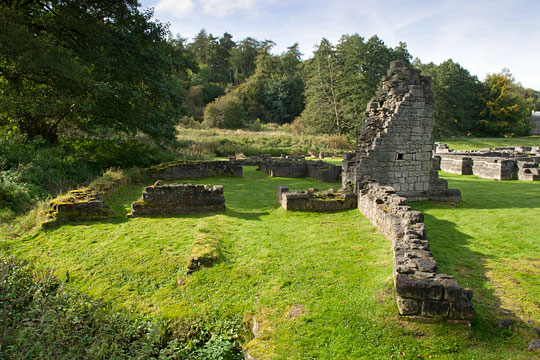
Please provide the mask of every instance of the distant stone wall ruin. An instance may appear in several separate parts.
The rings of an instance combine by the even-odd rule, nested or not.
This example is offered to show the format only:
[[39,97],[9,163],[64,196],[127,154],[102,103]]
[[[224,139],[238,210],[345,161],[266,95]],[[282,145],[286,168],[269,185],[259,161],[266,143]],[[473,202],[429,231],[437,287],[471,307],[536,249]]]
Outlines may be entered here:
[[530,134],[533,135],[540,135],[540,111],[533,111],[531,114],[530,120],[531,124],[531,130]]
[[[421,75],[419,70],[410,67],[400,61],[393,61],[387,74],[383,77],[382,88],[367,106],[367,119],[358,137],[359,147],[356,152],[344,154],[343,167],[343,186],[352,186],[356,191],[364,176],[368,176],[379,183],[392,186],[399,195],[404,196],[413,201],[441,197],[446,198],[447,182],[438,178],[437,171],[433,169],[432,162],[433,138],[432,134],[434,121],[433,112],[434,97],[431,88],[431,78]],[[455,190],[450,198],[455,198]]]
[[260,170],[265,172],[272,177],[289,177],[294,178],[307,177],[311,177],[317,180],[325,182],[339,182],[341,175],[341,167],[322,161],[310,161],[299,159],[291,159],[283,158],[281,159],[266,159],[260,163]]
[[455,151],[449,148],[446,144],[436,143],[435,152],[435,156],[441,159],[440,170],[450,173],[461,175],[474,175],[480,178],[500,180],[540,181],[540,171],[539,167],[540,159],[540,149],[537,147],[520,147],[522,146],[489,149],[485,149],[470,151]]
[[199,162],[184,162],[168,164],[162,164],[148,169],[148,175],[155,179],[167,180],[188,179],[198,179],[212,177],[242,177],[242,166],[234,162],[226,161],[201,161]]
[[471,291],[462,288],[452,276],[444,274],[437,273],[437,265],[429,248],[423,214],[418,211],[413,211],[407,204],[407,199],[398,195],[392,187],[381,185],[375,182],[367,181],[359,184],[358,207],[361,213],[369,219],[392,243],[394,254],[394,283],[398,308],[401,315],[420,318],[453,320],[458,321],[467,321],[474,316]]
[[211,187],[207,185],[181,184],[164,184],[158,181],[154,185],[146,187],[142,195],[142,200],[133,202],[131,206],[131,212],[127,217],[134,217],[150,215],[171,215],[197,213],[201,213],[225,210],[225,199],[223,195],[223,185],[215,185]]
[[299,191],[291,192],[288,187],[280,186],[277,191],[277,198],[279,203],[287,210],[324,212],[331,211],[337,211],[353,209],[357,206],[357,196],[353,192],[342,189],[335,191],[332,189],[320,192],[316,189],[311,189],[304,191]]

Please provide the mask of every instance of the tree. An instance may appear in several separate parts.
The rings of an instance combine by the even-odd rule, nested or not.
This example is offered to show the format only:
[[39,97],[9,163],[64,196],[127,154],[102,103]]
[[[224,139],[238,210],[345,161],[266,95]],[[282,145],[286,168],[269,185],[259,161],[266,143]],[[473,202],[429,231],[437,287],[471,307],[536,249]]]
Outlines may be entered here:
[[375,94],[382,77],[386,72],[392,60],[401,60],[407,62],[411,59],[404,42],[394,49],[388,48],[382,41],[375,36],[366,41],[357,34],[352,35],[343,35],[336,47],[327,40],[323,39],[314,53],[314,57],[306,63],[306,107],[302,113],[300,121],[312,132],[319,132],[339,134],[352,133],[364,122],[364,113],[368,102]]
[[520,94],[523,90],[521,86],[515,82],[511,74],[506,68],[500,74],[488,74],[484,82],[484,86],[485,90],[484,95],[485,106],[481,113],[481,119],[478,123],[478,129],[482,134],[491,136],[510,135],[527,135],[530,130],[530,113],[533,106],[532,101],[528,101]]
[[306,90],[306,107],[302,114],[304,120],[314,132],[331,133],[342,134],[346,126],[343,121],[343,116],[338,92],[337,83],[342,71],[334,46],[327,39],[323,38],[314,53],[314,58],[307,63],[306,67],[307,71]]
[[246,114],[241,102],[234,94],[227,94],[218,98],[213,102],[207,105],[204,112],[204,117],[203,126],[210,128],[213,127],[231,129],[241,128],[244,124],[246,119]]
[[3,125],[16,126],[30,137],[41,136],[55,142],[62,129],[76,129],[90,133],[100,128],[108,128],[127,133],[144,132],[155,138],[174,138],[174,124],[181,112],[181,84],[178,77],[186,76],[185,67],[188,62],[181,48],[175,48],[166,41],[167,28],[161,24],[151,21],[152,12],[138,12],[137,1],[55,0],[46,2],[17,2],[0,7],[0,106],[5,112],[0,120]]
[[450,59],[449,59],[437,66],[433,63],[425,64],[421,64],[418,59],[416,66],[421,70],[424,75],[429,75],[432,79],[432,87],[435,99],[434,109],[435,125],[434,131],[436,136],[442,137],[460,135],[469,135],[475,132],[475,131],[482,107],[482,94],[483,88],[476,76],[472,76],[468,71]]

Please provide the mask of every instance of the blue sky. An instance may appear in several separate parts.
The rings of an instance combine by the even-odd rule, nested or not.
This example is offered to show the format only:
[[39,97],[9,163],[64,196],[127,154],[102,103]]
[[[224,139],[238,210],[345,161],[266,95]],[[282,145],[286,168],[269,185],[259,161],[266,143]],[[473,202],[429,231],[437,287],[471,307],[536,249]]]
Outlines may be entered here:
[[308,1],[290,0],[140,0],[142,8],[154,7],[156,19],[169,23],[171,32],[191,40],[202,28],[216,36],[228,32],[234,36],[233,40],[240,40],[248,36],[254,37],[259,40],[270,39],[277,43],[274,53],[279,53],[297,41],[305,58],[310,58],[314,47],[324,36],[335,44],[343,34],[357,33],[366,38],[376,34],[389,46],[394,47],[401,41],[406,42],[410,53],[425,63],[432,61],[436,63],[452,58],[482,80],[486,74],[500,72],[502,68],[509,68],[516,80],[525,86],[540,90],[540,0],[413,0],[404,1],[348,0],[314,0]]

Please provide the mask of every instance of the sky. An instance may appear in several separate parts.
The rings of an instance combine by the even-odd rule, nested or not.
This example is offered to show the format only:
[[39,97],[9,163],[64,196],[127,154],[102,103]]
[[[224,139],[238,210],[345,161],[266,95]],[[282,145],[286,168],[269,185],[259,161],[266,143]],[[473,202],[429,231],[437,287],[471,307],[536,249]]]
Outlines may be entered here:
[[172,35],[178,34],[190,41],[202,28],[218,37],[228,31],[236,42],[249,36],[261,40],[273,40],[276,44],[272,52],[279,54],[295,43],[299,43],[304,59],[311,58],[315,46],[325,37],[335,44],[343,34],[358,34],[367,39],[374,35],[382,39],[388,47],[396,47],[400,41],[406,43],[410,53],[425,63],[433,62],[438,64],[450,58],[483,80],[487,74],[498,73],[504,68],[508,68],[516,80],[526,87],[540,90],[540,0],[395,0],[387,1],[365,0],[207,0],[139,0],[142,8],[154,7],[154,18],[169,24]]

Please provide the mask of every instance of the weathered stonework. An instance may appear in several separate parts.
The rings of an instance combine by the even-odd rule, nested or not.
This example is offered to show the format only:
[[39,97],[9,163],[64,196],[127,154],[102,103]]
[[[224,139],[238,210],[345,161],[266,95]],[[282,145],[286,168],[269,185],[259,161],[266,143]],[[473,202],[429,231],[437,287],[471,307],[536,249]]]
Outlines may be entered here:
[[293,178],[302,177],[311,177],[320,181],[327,182],[339,182],[341,174],[341,167],[321,161],[308,161],[300,159],[283,158],[281,159],[266,159],[259,164],[261,170],[267,173],[272,177],[289,177]]
[[531,114],[530,120],[531,122],[531,130],[530,134],[533,135],[540,135],[540,111],[533,111]]
[[234,162],[226,161],[201,161],[199,162],[185,162],[169,164],[162,164],[148,169],[148,174],[155,179],[171,180],[182,179],[198,179],[210,177],[242,177],[242,166]]
[[259,166],[261,162],[267,160],[271,159],[271,155],[270,154],[266,154],[254,155],[247,157],[240,154],[241,155],[229,156],[228,160],[235,163],[240,165],[253,166]]
[[80,190],[72,190],[65,196],[59,199],[54,200],[49,203],[49,216],[57,220],[74,221],[96,220],[105,218],[109,216],[109,208],[103,201],[103,193],[98,192],[86,189]]
[[207,185],[181,184],[164,184],[158,181],[153,185],[146,188],[142,195],[142,200],[133,202],[131,206],[131,213],[127,216],[132,217],[163,214],[168,215],[211,212],[225,210],[225,199],[223,195],[223,185],[215,185],[211,187]]
[[401,315],[431,319],[440,319],[460,321],[467,321],[475,315],[471,301],[472,291],[462,288],[452,276],[437,273],[437,264],[429,250],[429,244],[427,240],[423,214],[417,211],[413,211],[407,204],[407,199],[398,195],[392,187],[365,180],[359,184],[358,209],[392,242],[394,253],[394,283],[398,308]]
[[288,187],[280,186],[277,191],[277,198],[279,203],[287,210],[310,211],[322,212],[333,211],[338,211],[352,209],[357,206],[357,196],[352,192],[345,189],[339,189],[337,192],[332,189],[320,192],[316,189],[311,189],[304,191],[291,192]]
[[[446,200],[447,182],[438,178],[437,171],[433,169],[432,161],[433,139],[432,131],[434,122],[433,111],[434,101],[430,78],[420,75],[420,71],[409,67],[400,61],[393,61],[390,66],[387,76],[383,77],[382,88],[368,105],[366,113],[367,119],[358,137],[360,146],[355,153],[344,153],[343,168],[343,187],[352,186],[356,191],[363,177],[368,176],[379,183],[392,186],[396,192],[412,201],[430,199]],[[456,194],[454,190],[451,198],[455,198]]]
[[435,156],[441,158],[441,170],[450,173],[462,175],[474,175],[481,178],[497,180],[509,180],[540,181],[540,173],[539,166],[540,158],[534,147],[512,147],[489,149],[485,149],[470,151],[455,151],[449,148],[446,144],[436,143],[435,152]]

